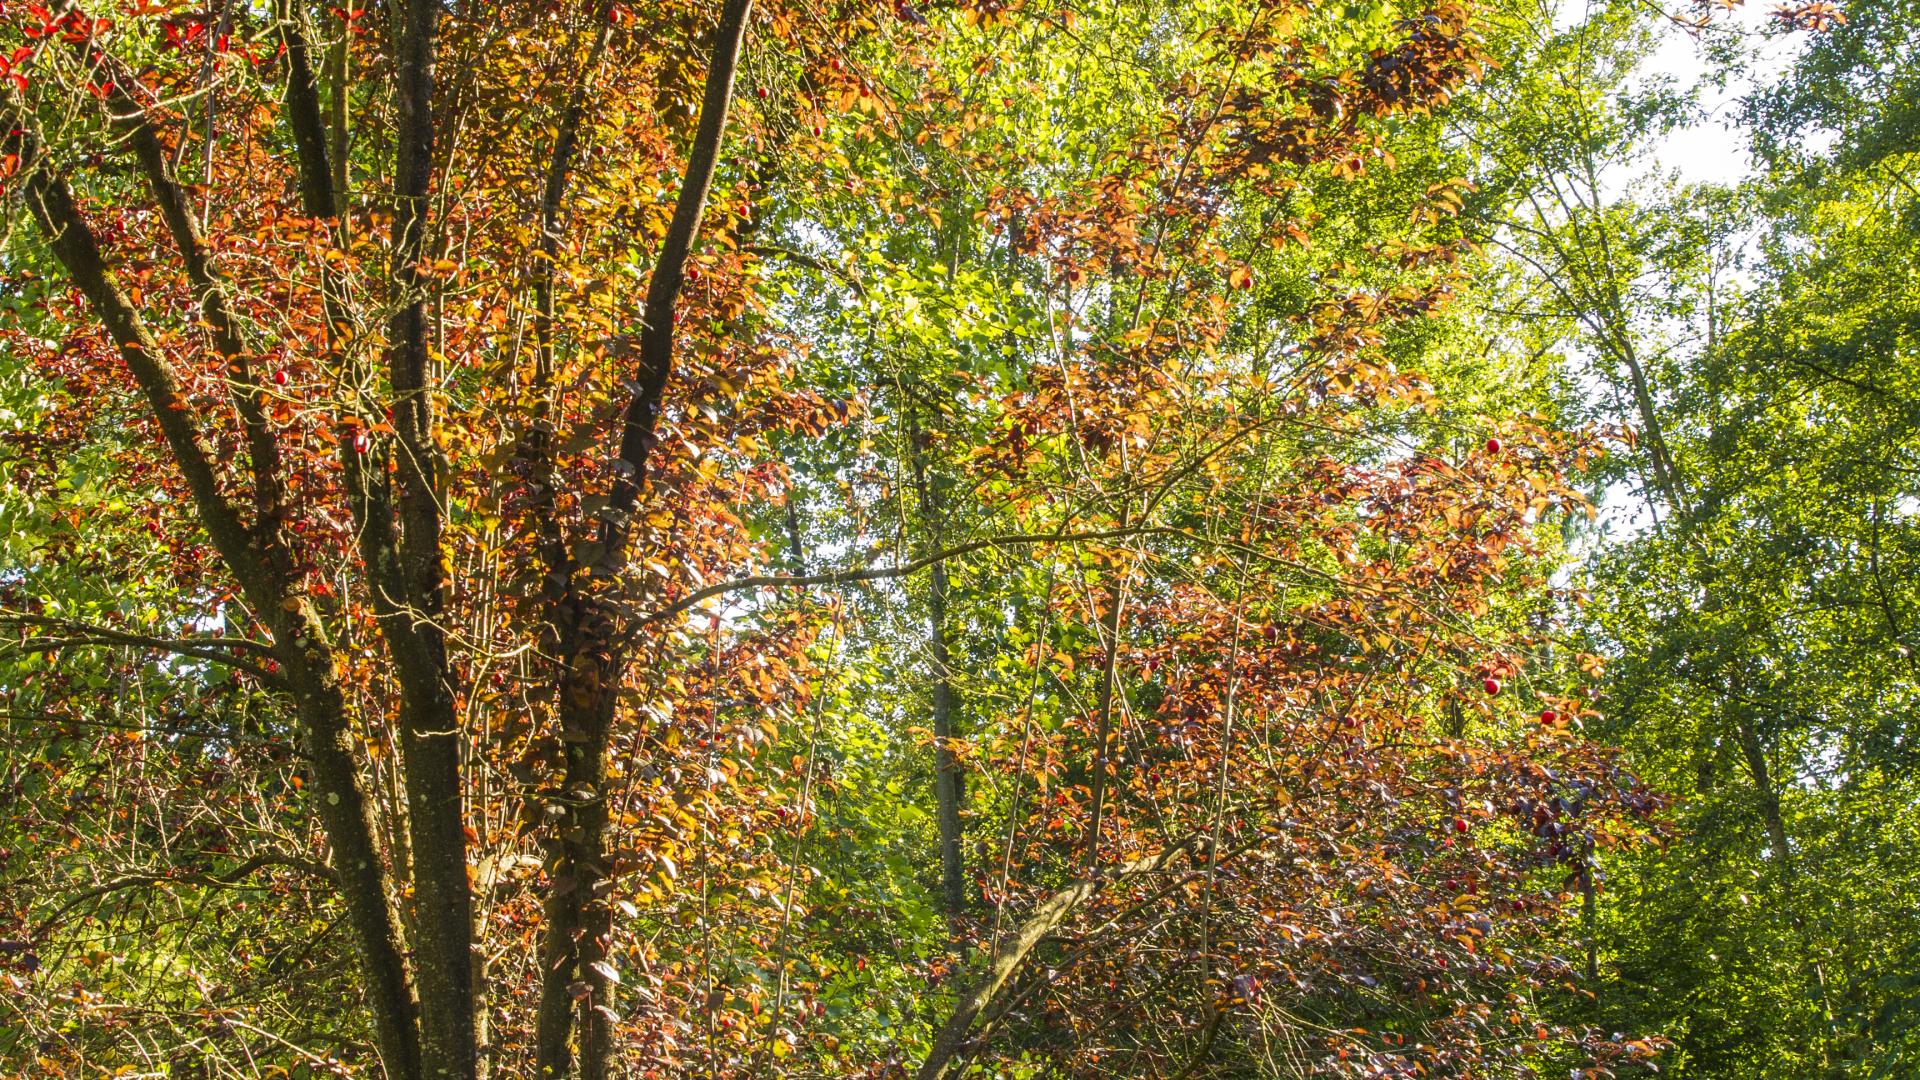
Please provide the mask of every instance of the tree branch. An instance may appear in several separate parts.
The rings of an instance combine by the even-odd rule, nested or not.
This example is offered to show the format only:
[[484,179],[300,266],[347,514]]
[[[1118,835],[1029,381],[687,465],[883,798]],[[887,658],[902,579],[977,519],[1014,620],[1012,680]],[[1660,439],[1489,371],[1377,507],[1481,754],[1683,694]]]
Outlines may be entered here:
[[636,390],[624,412],[617,458],[620,470],[614,481],[602,533],[600,559],[608,568],[621,563],[630,533],[630,515],[645,482],[664,389],[672,371],[675,309],[684,281],[686,263],[697,237],[719,156],[733,85],[752,0],[727,0],[715,36],[715,43],[705,84],[699,122],[689,155],[684,181],[650,281],[643,319]]
[[[576,638],[574,560],[556,510],[553,447],[554,439],[555,273],[562,246],[567,194],[579,148],[589,94],[593,90],[614,30],[609,0],[600,0],[589,9],[588,24],[595,33],[582,73],[562,107],[540,205],[540,235],[532,266],[534,369],[529,388],[530,414],[522,436],[521,453],[525,466],[536,553],[546,571],[542,586],[544,617],[553,641],[552,653],[563,658],[572,655]],[[534,1026],[537,1075],[558,1077],[571,1073],[573,1018],[577,1003],[573,988],[580,975],[583,889],[551,886],[545,905],[546,932],[541,943],[541,985]],[[557,866],[568,864],[572,844],[560,829],[546,839]],[[598,789],[598,778],[583,781]],[[570,41],[567,56],[574,55],[574,42]]]
[[760,575],[740,578],[699,589],[667,607],[642,615],[635,626],[646,626],[683,612],[710,598],[728,593],[763,587],[804,587],[895,579],[912,575],[923,569],[976,551],[1019,547],[1030,544],[1079,542],[1176,531],[1160,527],[1132,527],[1080,533],[1061,533],[1025,534],[981,539],[951,547],[896,566],[853,569],[809,575]]
[[259,665],[232,655],[230,650],[241,649],[270,659],[275,655],[272,647],[265,643],[243,638],[183,638],[142,635],[88,622],[27,614],[0,612],[0,626],[60,631],[62,635],[30,637],[17,644],[22,650],[33,652],[45,652],[67,647],[128,646],[200,659],[246,671],[275,689],[285,689],[287,684],[281,676]]
[[300,5],[287,0],[276,4],[279,34],[287,63],[285,102],[288,124],[296,145],[303,205],[308,215],[317,218],[337,216],[341,210],[329,165],[325,124],[319,102],[309,44]]
[[213,464],[213,453],[201,437],[198,414],[159,345],[108,266],[93,231],[80,212],[68,185],[43,158],[41,140],[17,92],[9,88],[4,101],[5,148],[18,156],[29,211],[63,269],[95,310],[144,396],[176,462],[185,477],[199,517],[213,543],[255,606],[267,611],[278,598],[248,529],[223,491]]
[[1044,901],[1025,922],[1001,937],[994,946],[985,971],[979,981],[959,999],[947,1022],[943,1025],[917,1075],[918,1080],[943,1080],[950,1075],[954,1060],[965,1045],[974,1021],[993,1003],[1036,946],[1106,885],[1168,869],[1178,858],[1204,848],[1204,839],[1195,835],[1154,855],[1126,863],[1108,871],[1082,877]]
[[126,889],[171,884],[183,884],[213,887],[232,886],[262,867],[279,866],[297,870],[334,884],[334,875],[323,863],[278,851],[254,855],[227,870],[214,873],[186,874],[155,873],[127,875],[88,888],[69,898],[52,913],[36,924],[29,940],[43,942],[53,928],[70,912],[89,901]]
[[805,253],[784,246],[768,244],[750,244],[740,247],[742,251],[764,257],[778,257],[838,279],[845,283],[862,300],[866,300],[866,292],[863,284],[852,272]]
[[212,265],[197,215],[175,176],[146,109],[132,98],[130,88],[137,85],[121,64],[103,53],[98,62],[105,71],[108,113],[114,125],[126,134],[136,159],[171,234],[216,350],[229,367],[229,392],[247,440],[250,470],[254,480],[256,517],[255,528],[270,553],[277,545],[279,513],[283,494],[279,446],[267,422],[262,390],[250,367],[241,333],[226,300],[226,285]]

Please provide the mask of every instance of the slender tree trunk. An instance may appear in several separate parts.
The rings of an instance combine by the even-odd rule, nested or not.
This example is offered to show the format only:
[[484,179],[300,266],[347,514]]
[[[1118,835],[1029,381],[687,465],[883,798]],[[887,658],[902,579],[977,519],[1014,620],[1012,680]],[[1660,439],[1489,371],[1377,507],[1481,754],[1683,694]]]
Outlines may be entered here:
[[646,485],[664,394],[673,369],[673,318],[716,169],[752,0],[727,0],[717,29],[697,127],[671,222],[660,246],[646,300],[634,392],[621,416],[616,472],[593,551],[576,563],[567,553],[559,575],[566,581],[549,599],[549,619],[563,664],[557,689],[566,786],[547,909],[551,923],[545,945],[535,1059],[543,1076],[564,1076],[574,1065],[575,990],[579,988],[578,1074],[582,1080],[607,1080],[613,1067],[617,977],[607,958],[613,926],[604,848],[607,820],[605,754],[629,655],[614,604],[595,590],[599,582],[616,580],[628,554],[632,516]]
[[1757,730],[1750,717],[1743,714],[1736,721],[1737,736],[1755,788],[1758,807],[1767,838],[1783,880],[1790,877],[1791,855],[1780,802]]
[[1800,949],[1803,969],[1831,1039],[1820,1049],[1830,1062],[1842,1036],[1823,968],[1814,954],[1804,930],[1804,921],[1799,911],[1797,870],[1788,839],[1778,788],[1771,774],[1759,733],[1750,716],[1743,712],[1736,717],[1737,735],[1755,787],[1758,807],[1770,848],[1773,852],[1781,893]]
[[396,13],[400,19],[394,96],[397,109],[392,271],[399,303],[388,329],[388,362],[395,433],[395,498],[402,605],[383,619],[401,686],[400,719],[406,736],[403,763],[414,867],[423,1075],[431,1080],[473,1080],[479,1070],[473,975],[473,915],[462,786],[460,721],[444,626],[450,587],[443,551],[439,453],[432,434],[427,298],[433,284],[420,268],[426,255],[435,140],[434,99],[438,0],[411,0]]
[[1590,986],[1598,981],[1597,948],[1597,891],[1595,877],[1597,857],[1593,843],[1589,842],[1585,853],[1581,876],[1583,915],[1586,940],[1586,977]]
[[[1119,568],[1110,559],[1108,565],[1111,588],[1110,605],[1100,628],[1104,653],[1098,702],[1090,799],[1091,805],[1084,860],[1089,872],[1097,865],[1107,795],[1109,766],[1113,765],[1114,733],[1113,721],[1118,695],[1118,656],[1131,576],[1130,568],[1117,576],[1114,572]],[[1122,529],[1128,528],[1128,516],[1123,510],[1119,524]]]
[[[578,606],[586,601],[575,592],[571,556],[554,508],[551,401],[554,361],[554,273],[561,249],[566,193],[579,148],[586,103],[610,40],[613,25],[602,3],[589,16],[597,28],[582,78],[561,113],[541,207],[540,257],[534,263],[535,414],[524,437],[524,452],[534,497],[539,556],[547,570],[545,593],[552,650],[564,664],[555,682],[563,748],[563,800],[548,805],[556,814],[546,846],[550,885],[544,908],[541,991],[535,1020],[536,1068],[541,1077],[560,1077],[572,1070],[574,1013],[582,971],[582,940],[587,931],[584,898],[599,888],[602,860],[597,853],[605,822],[604,807],[596,814],[588,804],[601,797],[597,788],[604,770],[605,723],[598,720],[601,678],[591,657],[581,657]],[[605,1031],[589,1028],[587,1041],[598,1047],[608,1042]],[[598,1004],[611,1012],[611,1003],[586,997],[586,1008]]]
[[10,151],[20,154],[29,210],[65,271],[94,308],[146,399],[187,482],[201,523],[252,607],[268,620],[276,654],[287,673],[314,773],[314,797],[362,964],[382,1060],[390,1076],[418,1080],[420,1056],[413,999],[388,872],[375,838],[370,803],[358,768],[345,700],[338,684],[334,656],[308,606],[292,592],[263,547],[262,536],[244,524],[219,485],[189,402],[138,312],[115,279],[64,181],[38,161],[38,145],[23,107],[12,97],[7,102]]
[[931,698],[933,731],[935,740],[935,785],[937,820],[940,842],[942,897],[949,915],[962,914],[966,903],[962,841],[961,807],[964,796],[964,779],[950,741],[955,738],[953,671],[948,644],[947,609],[948,580],[944,563],[935,562],[930,570],[929,605],[929,630],[933,677]]
[[[955,736],[956,696],[948,626],[948,601],[950,585],[944,560],[930,566],[928,601],[928,641],[930,657],[930,709],[935,748],[934,790],[943,906],[950,916],[964,913],[966,897],[961,811],[964,798],[964,779],[951,743]],[[926,436],[915,419],[910,418],[908,435],[911,464],[920,517],[926,536],[926,551],[930,554],[943,549],[945,512],[943,484],[928,471]]]
[[[478,1071],[470,895],[460,774],[459,724],[443,626],[447,587],[426,375],[425,285],[417,270],[425,241],[426,201],[431,188],[433,139],[432,92],[437,7],[429,0],[412,0],[396,14],[400,49],[395,71],[397,108],[393,271],[399,305],[388,329],[388,360],[397,443],[397,497],[382,466],[342,442],[343,473],[377,620],[401,688],[402,773],[413,885],[412,924],[416,934],[417,1074],[423,1080],[470,1080]],[[343,193],[335,186],[346,170],[329,166],[328,142],[302,13],[297,4],[279,6],[280,31],[287,58],[286,107],[299,158],[302,200],[309,215],[335,221],[336,242],[344,243]],[[348,317],[338,281],[323,268],[322,291],[328,328],[327,353],[337,366],[348,363],[339,343]]]

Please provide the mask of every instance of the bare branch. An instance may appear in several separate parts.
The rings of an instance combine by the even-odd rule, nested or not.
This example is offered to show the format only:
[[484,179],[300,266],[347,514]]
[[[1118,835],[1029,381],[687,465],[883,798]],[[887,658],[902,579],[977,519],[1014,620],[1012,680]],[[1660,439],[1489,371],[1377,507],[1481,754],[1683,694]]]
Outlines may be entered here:
[[139,634],[85,621],[0,611],[0,626],[55,632],[23,639],[15,645],[25,652],[47,652],[68,647],[128,646],[209,661],[245,671],[276,689],[285,689],[287,684],[280,675],[256,663],[233,655],[234,649],[271,659],[275,653],[270,645],[252,639],[223,637],[165,637]]
[[1082,542],[1175,531],[1159,527],[1131,527],[1080,533],[1059,532],[991,537],[957,545],[896,566],[859,568],[808,575],[760,575],[740,578],[699,589],[669,606],[641,616],[635,626],[646,626],[681,613],[711,598],[729,593],[764,587],[801,587],[855,583],[907,577],[931,566],[977,551],[1020,547],[1033,544]]
[[69,898],[52,913],[37,923],[31,935],[32,941],[43,941],[59,922],[75,909],[88,902],[118,891],[134,888],[177,884],[216,887],[232,886],[259,869],[270,866],[278,866],[296,870],[331,883],[336,880],[324,863],[283,852],[267,852],[257,854],[226,870],[214,873],[184,874],[151,873],[126,875],[88,888]]

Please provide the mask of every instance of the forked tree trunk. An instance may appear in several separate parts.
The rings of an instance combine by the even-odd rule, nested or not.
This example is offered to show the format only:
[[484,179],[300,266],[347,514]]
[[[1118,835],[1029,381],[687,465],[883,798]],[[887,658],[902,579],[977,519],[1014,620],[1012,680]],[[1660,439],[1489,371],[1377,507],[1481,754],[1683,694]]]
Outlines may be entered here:
[[612,1073],[618,978],[609,961],[613,923],[605,849],[607,822],[605,756],[630,653],[614,599],[597,591],[605,581],[617,580],[627,557],[633,512],[645,490],[664,394],[673,369],[673,318],[716,169],[752,0],[727,0],[715,33],[699,119],[672,219],[659,249],[646,298],[633,395],[622,414],[615,477],[591,552],[577,561],[563,543],[554,550],[548,569],[564,583],[548,599],[548,616],[562,664],[556,687],[566,786],[547,906],[549,928],[544,947],[536,1061],[542,1076],[563,1076],[576,1066],[581,1080],[606,1080]]
[[[159,424],[174,462],[185,476],[199,521],[251,607],[267,620],[276,655],[284,669],[314,773],[313,795],[360,959],[380,1054],[390,1076],[412,1080],[421,1077],[417,1014],[390,877],[373,828],[371,803],[356,761],[350,721],[333,651],[309,605],[293,592],[276,555],[270,532],[247,526],[219,485],[193,409],[138,311],[118,283],[64,180],[39,159],[37,137],[18,95],[9,90],[5,104],[8,151],[19,155],[29,211],[61,266],[101,320]],[[181,254],[191,264],[199,255],[189,248]]]

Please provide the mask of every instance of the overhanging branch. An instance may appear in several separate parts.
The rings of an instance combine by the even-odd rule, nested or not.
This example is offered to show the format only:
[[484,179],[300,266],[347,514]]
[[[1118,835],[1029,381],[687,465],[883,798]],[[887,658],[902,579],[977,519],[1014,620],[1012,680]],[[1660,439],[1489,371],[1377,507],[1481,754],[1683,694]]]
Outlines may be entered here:
[[236,650],[271,659],[274,653],[270,645],[252,639],[225,637],[165,637],[135,633],[85,621],[18,613],[0,613],[0,626],[42,632],[17,643],[16,647],[29,652],[47,652],[69,647],[126,646],[199,659],[245,671],[278,690],[287,686],[281,676],[258,664],[232,654]]
[[1034,544],[1082,542],[1175,531],[1158,527],[1132,527],[1079,533],[1059,532],[992,537],[957,545],[896,566],[859,568],[808,575],[759,575],[740,578],[699,589],[669,606],[641,616],[635,626],[645,626],[676,615],[716,596],[763,587],[804,587],[896,579],[909,576],[933,565],[981,550],[1011,548]]

